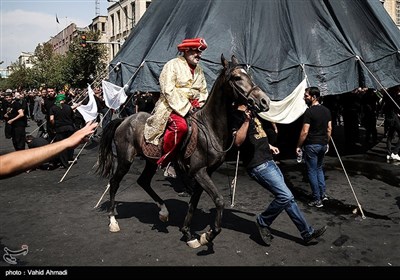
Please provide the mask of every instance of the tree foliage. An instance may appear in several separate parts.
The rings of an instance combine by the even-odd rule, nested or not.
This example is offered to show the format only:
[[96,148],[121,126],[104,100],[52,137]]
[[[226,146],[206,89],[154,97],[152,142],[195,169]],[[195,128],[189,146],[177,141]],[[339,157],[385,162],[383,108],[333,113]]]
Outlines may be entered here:
[[[60,89],[67,85],[77,88],[83,88],[95,81],[100,81],[104,78],[106,67],[107,51],[105,45],[101,44],[94,44],[88,43],[85,48],[80,45],[79,36],[74,39],[69,46],[69,51],[64,55],[56,54],[53,50],[53,46],[49,43],[39,44],[36,48],[34,54],[35,58],[33,62],[34,66],[30,69],[15,63],[11,66],[13,70],[7,79],[0,79],[0,89],[4,90],[7,88],[18,88],[23,89],[38,88],[43,85]],[[100,36],[100,32],[86,31],[87,40],[94,41],[98,40]]]

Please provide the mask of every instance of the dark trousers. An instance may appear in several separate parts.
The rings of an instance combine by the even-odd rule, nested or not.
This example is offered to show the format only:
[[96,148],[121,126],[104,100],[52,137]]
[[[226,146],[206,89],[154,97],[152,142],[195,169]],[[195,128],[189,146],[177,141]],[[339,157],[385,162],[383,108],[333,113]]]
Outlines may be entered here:
[[[59,158],[60,163],[65,167],[68,168],[69,166],[69,165],[68,161],[73,160],[74,150],[75,149],[67,149],[60,153],[58,158]],[[75,132],[73,131],[66,131],[64,132],[57,132],[55,136],[55,142],[57,142],[67,138],[73,134]]]
[[12,139],[13,145],[16,151],[19,150],[24,150],[25,148],[25,141],[26,133],[25,126],[21,127],[16,127],[12,126],[11,135],[12,133]]
[[[398,116],[394,116],[394,118],[389,120],[388,123],[388,129],[386,146],[387,148],[387,154],[390,155],[392,154],[390,153],[397,154],[398,154],[400,150],[400,119]],[[397,132],[399,138],[394,148],[392,150],[392,140],[393,142],[395,136],[395,132]]]

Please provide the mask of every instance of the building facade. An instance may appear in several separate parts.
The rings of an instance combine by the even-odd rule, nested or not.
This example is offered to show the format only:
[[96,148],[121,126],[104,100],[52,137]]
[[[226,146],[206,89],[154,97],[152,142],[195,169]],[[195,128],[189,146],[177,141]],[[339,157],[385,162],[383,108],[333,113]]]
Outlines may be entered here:
[[26,52],[21,52],[20,56],[18,58],[18,64],[27,68],[31,68],[33,67],[35,58],[34,53]]
[[395,23],[400,29],[400,0],[380,0],[384,6],[384,7]]
[[70,45],[78,35],[78,31],[85,30],[87,30],[85,28],[81,28],[77,27],[75,23],[71,23],[71,24],[50,39],[47,43],[51,44],[53,46],[53,50],[55,54],[63,55],[67,53]]
[[110,42],[115,42],[115,44],[110,44],[109,55],[109,61],[113,60],[112,59],[119,50],[121,46],[129,35],[131,30],[133,29],[145,12],[151,3],[151,0],[121,0],[117,2],[111,1],[110,0],[111,4],[108,8],[107,32],[107,36]]

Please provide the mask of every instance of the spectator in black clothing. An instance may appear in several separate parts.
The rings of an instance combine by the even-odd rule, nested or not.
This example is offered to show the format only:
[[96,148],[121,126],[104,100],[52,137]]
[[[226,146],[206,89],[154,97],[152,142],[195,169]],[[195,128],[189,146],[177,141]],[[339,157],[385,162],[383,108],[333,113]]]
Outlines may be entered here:
[[136,109],[136,101],[137,95],[136,95],[133,93],[128,93],[128,97],[126,101],[121,105],[119,109],[120,113],[121,114],[119,114],[121,118],[127,117],[137,112]]
[[[42,137],[35,137],[32,135],[27,135],[26,138],[26,143],[29,149],[36,148],[48,145],[49,143],[50,142],[46,139]],[[42,169],[46,169],[50,166],[48,166],[48,162],[44,162],[38,167]],[[28,173],[33,170],[36,168],[34,168],[27,171]]]
[[44,102],[43,100],[42,108],[43,112],[46,116],[46,130],[48,134],[49,140],[51,141],[53,140],[55,136],[55,132],[50,121],[50,110],[53,106],[55,102],[55,99],[56,93],[54,88],[47,88],[47,96],[43,96]]
[[47,92],[44,88],[42,91],[37,93],[37,95],[34,100],[34,105],[32,113],[33,113],[33,117],[39,128],[38,135],[40,137],[44,136],[42,137],[48,138],[48,136],[46,130],[46,126],[44,123],[46,120],[46,115],[42,112],[45,111],[41,108],[44,106],[44,100],[42,96],[45,96]]
[[[387,153],[386,157],[388,161],[393,160],[400,161],[400,154],[399,156],[400,148],[400,107],[399,109],[400,103],[400,86],[396,86],[389,89],[388,92],[389,96],[384,94],[384,100],[385,104],[384,105],[385,121],[387,125],[388,129],[387,134],[387,139],[386,143]],[[394,148],[392,147],[392,143],[395,137],[395,133],[397,133],[399,138]]]
[[148,92],[142,92],[137,95],[136,102],[136,112],[140,112],[142,111],[150,113],[152,112],[155,106],[155,104],[154,99],[152,93]]
[[10,89],[9,88],[6,92],[2,105],[3,107],[4,116],[3,114],[5,125],[5,131],[4,129],[5,136],[7,139],[11,139],[12,137],[12,132],[11,134],[12,129],[10,124],[8,124],[9,116],[8,114],[11,112],[12,108],[11,109],[12,97],[12,90]]
[[11,108],[10,112],[5,115],[8,119],[7,122],[11,127],[11,134],[13,145],[16,150],[24,150],[25,148],[26,122],[27,124],[26,117],[24,107],[22,100],[22,96],[19,92],[15,92],[14,97],[15,98],[12,102],[10,106]]
[[32,135],[27,135],[26,138],[26,143],[28,146],[28,148],[34,148],[43,146],[49,144],[49,141],[46,139],[42,137],[35,137]]
[[360,125],[359,117],[361,110],[361,96],[362,88],[358,88],[351,92],[345,93],[340,96],[343,109],[343,113],[344,133],[346,145],[346,152],[349,154],[354,153],[358,151],[358,147],[356,143],[359,143],[359,123]]
[[[66,96],[63,94],[58,94],[55,99],[55,105],[51,107],[49,115],[50,115],[50,122],[54,128],[55,132],[55,142],[60,141],[67,138],[72,135],[75,131],[74,122],[73,118],[74,114],[72,107],[66,104],[65,105]],[[61,165],[65,168],[69,167],[69,161],[73,160],[74,149],[67,149],[59,154],[59,158]]]

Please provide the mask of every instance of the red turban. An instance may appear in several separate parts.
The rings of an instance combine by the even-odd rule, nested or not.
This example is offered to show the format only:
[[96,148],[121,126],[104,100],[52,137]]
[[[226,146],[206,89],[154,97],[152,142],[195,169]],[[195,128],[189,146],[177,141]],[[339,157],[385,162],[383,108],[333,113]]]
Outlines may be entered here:
[[204,38],[199,37],[199,38],[188,39],[184,39],[178,46],[177,45],[178,51],[182,52],[186,50],[192,49],[196,49],[197,50],[202,51],[206,50],[208,46]]

